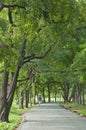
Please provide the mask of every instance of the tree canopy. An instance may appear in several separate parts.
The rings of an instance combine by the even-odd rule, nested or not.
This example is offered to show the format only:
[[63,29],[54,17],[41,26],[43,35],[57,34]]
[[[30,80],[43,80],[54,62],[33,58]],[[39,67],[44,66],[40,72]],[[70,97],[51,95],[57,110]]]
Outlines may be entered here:
[[[64,93],[62,93],[64,100],[68,100],[68,96],[73,97],[70,96],[74,89],[75,83],[76,81],[78,84],[85,83],[85,76],[86,64],[85,66],[86,58],[86,24],[86,1],[84,0],[27,0],[10,0],[8,1],[4,0],[0,0],[0,57],[0,76],[2,80],[0,80],[0,89],[2,85],[7,89],[7,94],[5,98],[5,100],[14,95],[16,89],[17,83],[21,78],[23,82],[26,78],[30,81],[33,76],[35,76],[37,85],[42,86],[41,91],[44,85],[46,86],[47,82],[51,87],[53,81],[56,86],[55,90],[59,88]],[[5,85],[2,74],[3,72],[6,77],[9,72],[8,83]],[[11,107],[12,101],[7,100],[7,105]],[[11,92],[13,87],[13,94]],[[40,88],[39,86],[39,90],[37,89],[39,92]],[[32,70],[34,70],[33,72],[32,74]],[[2,112],[2,108],[0,112]],[[10,89],[9,93],[8,91]],[[53,93],[53,88],[52,91]],[[10,101],[10,105],[9,104]]]

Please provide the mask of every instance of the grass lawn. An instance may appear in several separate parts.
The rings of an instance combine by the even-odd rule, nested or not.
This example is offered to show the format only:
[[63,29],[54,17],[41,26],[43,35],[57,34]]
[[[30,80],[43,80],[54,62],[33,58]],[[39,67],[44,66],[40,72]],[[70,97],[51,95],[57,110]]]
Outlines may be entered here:
[[[20,123],[22,118],[21,119],[21,115],[27,111],[29,110],[25,108],[26,109],[19,109],[19,106],[14,102],[12,106],[11,111],[9,117],[9,121],[11,122],[8,123],[4,122],[0,122],[0,130],[15,130],[15,129],[19,124]],[[30,108],[29,107],[29,109],[30,109]]]
[[72,102],[70,103],[62,103],[61,105],[65,107],[66,109],[70,109],[70,110],[79,114],[82,116],[86,116],[86,106],[78,104],[79,103]]

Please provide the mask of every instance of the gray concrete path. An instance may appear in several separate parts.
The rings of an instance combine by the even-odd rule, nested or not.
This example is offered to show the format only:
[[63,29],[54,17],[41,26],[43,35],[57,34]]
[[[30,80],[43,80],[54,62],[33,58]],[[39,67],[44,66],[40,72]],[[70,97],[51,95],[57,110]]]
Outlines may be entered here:
[[45,104],[41,104],[39,107],[39,105],[33,108],[27,112],[27,113],[23,115],[23,120],[21,124],[17,130],[86,130],[86,118],[82,117],[81,117],[75,113],[70,112],[70,111],[65,109],[61,107],[60,107],[59,103],[49,103]]

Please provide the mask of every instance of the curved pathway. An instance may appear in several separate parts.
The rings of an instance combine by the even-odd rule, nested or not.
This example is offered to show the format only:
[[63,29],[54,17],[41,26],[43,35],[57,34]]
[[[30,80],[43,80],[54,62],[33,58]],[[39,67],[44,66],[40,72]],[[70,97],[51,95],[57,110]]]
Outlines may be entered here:
[[23,120],[21,124],[17,130],[86,130],[86,118],[82,117],[81,117],[75,113],[70,112],[70,111],[63,108],[58,104],[60,103],[47,103],[45,104],[41,104],[39,107],[39,105],[33,108],[23,115]]

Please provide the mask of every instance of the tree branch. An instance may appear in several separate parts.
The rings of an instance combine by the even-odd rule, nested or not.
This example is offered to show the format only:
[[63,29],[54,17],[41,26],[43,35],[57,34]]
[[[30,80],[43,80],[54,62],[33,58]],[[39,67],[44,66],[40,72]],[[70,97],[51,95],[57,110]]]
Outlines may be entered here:
[[35,55],[31,54],[33,55],[25,57],[23,63],[21,64],[24,64],[31,61],[33,58],[34,60]]
[[72,73],[80,71],[83,72],[83,71],[86,72],[86,70],[84,69],[79,69],[67,70],[36,70],[38,69],[34,70],[38,73],[60,73],[64,74],[68,73]]
[[33,71],[33,69],[31,67],[28,73],[28,76],[26,78],[17,80],[17,82],[21,82],[31,79]]
[[47,51],[46,51],[44,55],[38,56],[33,57],[36,59],[41,59],[45,58],[48,53],[50,52],[53,45],[51,45]]
[[77,30],[86,29],[86,26],[80,26],[82,27],[78,27]]
[[8,17],[10,24],[16,26],[13,24],[12,13],[12,8],[16,8],[27,9],[23,6],[14,4],[15,5],[7,5],[0,3],[0,11],[1,11],[5,8],[9,9],[8,10]]
[[8,9],[8,16],[10,24],[14,25],[13,24],[12,13],[12,11],[9,7]]
[[26,78],[17,80],[17,82],[22,82],[30,79],[29,76],[27,77]]
[[27,39],[24,39],[22,44],[22,48],[21,48],[19,61],[18,66],[21,68],[22,65],[24,60],[25,54],[26,42]]
[[0,3],[0,11],[1,11],[5,8],[21,8],[26,10],[27,9],[23,6],[15,4],[13,5],[6,5],[2,3]]
[[33,54],[30,56],[25,57],[24,60],[23,64],[24,64],[34,59],[41,59],[45,58],[47,54],[51,51],[52,45],[48,48],[48,50],[43,54],[45,55],[35,56],[35,54]]

